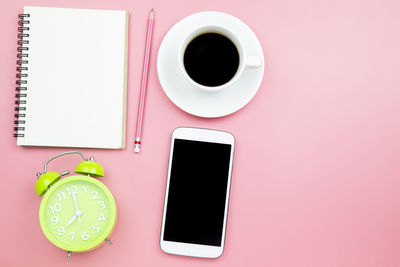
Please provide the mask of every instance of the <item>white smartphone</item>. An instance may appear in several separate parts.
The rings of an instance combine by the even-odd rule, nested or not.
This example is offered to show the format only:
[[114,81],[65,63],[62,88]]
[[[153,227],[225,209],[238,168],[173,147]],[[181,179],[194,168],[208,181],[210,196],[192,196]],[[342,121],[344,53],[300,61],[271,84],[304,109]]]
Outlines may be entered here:
[[211,258],[217,258],[223,253],[228,209],[234,149],[234,136],[227,132],[214,130],[182,127],[174,130],[172,136],[165,196],[160,242],[161,249],[167,253],[187,256]]

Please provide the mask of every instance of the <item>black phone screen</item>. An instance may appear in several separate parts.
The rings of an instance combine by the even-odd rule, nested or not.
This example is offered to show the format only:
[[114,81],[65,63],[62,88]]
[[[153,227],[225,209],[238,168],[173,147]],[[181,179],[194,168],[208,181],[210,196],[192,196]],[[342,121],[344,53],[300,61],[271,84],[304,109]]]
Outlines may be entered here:
[[226,198],[230,163],[230,157],[232,146],[228,144],[213,143],[179,139],[175,139],[171,165],[171,169],[163,239],[167,241],[171,241],[216,246],[220,246],[222,239]]

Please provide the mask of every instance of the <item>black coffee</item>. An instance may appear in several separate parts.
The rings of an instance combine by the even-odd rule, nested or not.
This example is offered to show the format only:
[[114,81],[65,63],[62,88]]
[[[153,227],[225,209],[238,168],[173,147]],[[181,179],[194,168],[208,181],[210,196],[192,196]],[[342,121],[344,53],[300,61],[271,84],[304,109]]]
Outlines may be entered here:
[[222,85],[230,81],[236,73],[239,65],[239,54],[237,48],[231,40],[225,36],[217,33],[205,33],[194,38],[187,46],[184,55],[184,66],[189,76],[196,82],[202,85],[214,87]]

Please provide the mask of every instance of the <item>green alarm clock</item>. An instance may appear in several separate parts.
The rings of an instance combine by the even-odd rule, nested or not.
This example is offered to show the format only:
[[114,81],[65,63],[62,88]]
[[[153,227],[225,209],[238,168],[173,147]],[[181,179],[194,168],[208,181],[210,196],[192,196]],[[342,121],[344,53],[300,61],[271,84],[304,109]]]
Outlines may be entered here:
[[[109,238],[116,224],[117,211],[115,202],[111,193],[104,184],[93,177],[104,177],[104,171],[101,165],[94,161],[93,156],[88,160],[80,151],[68,151],[56,155],[47,160],[45,164],[43,173],[37,173],[39,178],[35,186],[36,193],[40,196],[45,194],[42,200],[39,211],[39,219],[42,230],[48,240],[58,247],[68,252],[67,257],[69,260],[72,252],[86,252],[94,249],[105,243],[112,244]],[[60,179],[61,177],[70,174],[67,170],[60,174],[47,171],[47,166],[50,161],[54,159],[67,154],[80,154],[84,160],[76,167],[75,172],[80,175],[73,175]]]

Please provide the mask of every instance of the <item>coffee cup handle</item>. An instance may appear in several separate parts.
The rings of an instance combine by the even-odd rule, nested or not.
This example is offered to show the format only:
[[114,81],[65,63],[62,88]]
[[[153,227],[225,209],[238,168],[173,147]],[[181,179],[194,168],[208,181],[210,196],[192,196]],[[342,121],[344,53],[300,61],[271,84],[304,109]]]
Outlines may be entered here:
[[258,68],[262,66],[262,62],[260,58],[256,57],[248,57],[245,62],[245,68],[247,69]]

